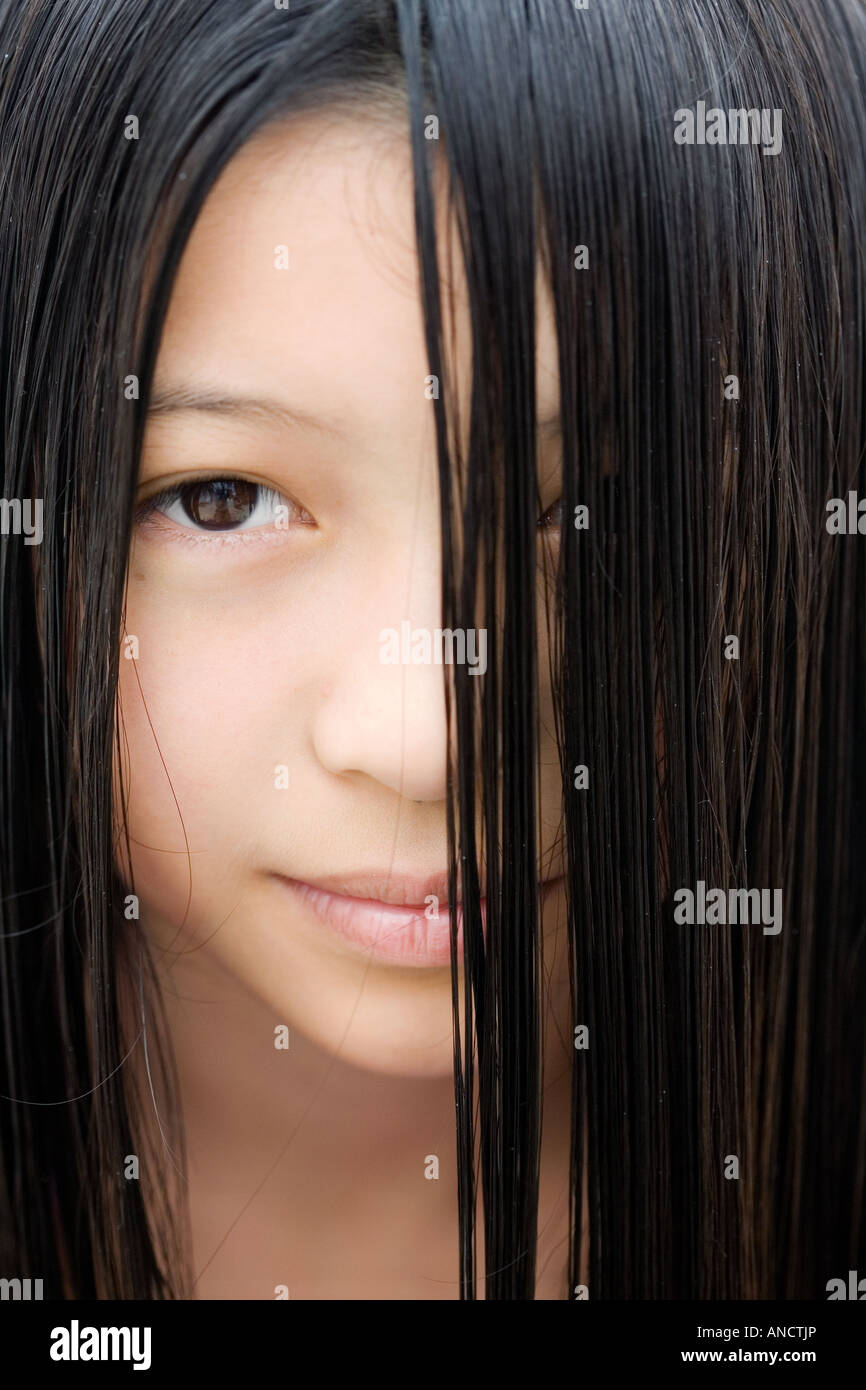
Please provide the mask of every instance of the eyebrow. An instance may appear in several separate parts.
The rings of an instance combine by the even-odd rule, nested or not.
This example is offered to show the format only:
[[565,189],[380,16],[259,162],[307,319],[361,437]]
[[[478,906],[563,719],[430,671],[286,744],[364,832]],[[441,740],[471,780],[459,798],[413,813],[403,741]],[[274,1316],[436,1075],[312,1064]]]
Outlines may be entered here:
[[347,432],[338,422],[296,408],[273,398],[240,395],[179,384],[154,388],[148,407],[148,416],[176,414],[188,412],[198,412],[222,416],[261,419],[284,426],[300,427],[344,438]]
[[[337,422],[288,405],[275,399],[225,393],[215,390],[178,384],[155,387],[148,406],[148,416],[198,412],[227,416],[235,416],[264,419],[285,426],[305,428],[345,439],[346,430]],[[562,433],[561,415],[557,413],[537,423],[538,432],[543,438],[560,437]]]

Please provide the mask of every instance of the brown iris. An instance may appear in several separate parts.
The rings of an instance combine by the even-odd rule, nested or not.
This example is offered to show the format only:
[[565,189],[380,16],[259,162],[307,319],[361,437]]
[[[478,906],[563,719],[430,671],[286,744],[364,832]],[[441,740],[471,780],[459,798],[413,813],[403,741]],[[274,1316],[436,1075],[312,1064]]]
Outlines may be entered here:
[[248,521],[256,505],[259,489],[257,484],[240,479],[224,478],[189,484],[182,489],[179,499],[187,516],[198,525],[211,530],[226,530]]
[[560,528],[562,524],[564,516],[564,498],[560,498],[548,508],[538,520],[537,525],[540,530],[554,530]]

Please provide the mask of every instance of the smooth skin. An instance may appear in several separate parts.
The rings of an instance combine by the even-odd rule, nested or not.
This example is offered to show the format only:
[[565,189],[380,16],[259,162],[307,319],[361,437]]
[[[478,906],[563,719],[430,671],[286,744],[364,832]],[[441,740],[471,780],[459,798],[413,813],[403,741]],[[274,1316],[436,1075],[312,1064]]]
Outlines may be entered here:
[[[336,936],[290,898],[276,874],[314,882],[333,874],[389,870],[396,876],[436,876],[446,871],[446,733],[442,667],[381,664],[379,634],[384,627],[441,627],[439,511],[434,430],[414,239],[411,166],[404,119],[335,109],[302,115],[260,134],[230,162],[207,201],[185,251],[165,324],[140,475],[142,502],[178,483],[224,474],[274,490],[290,521],[279,529],[263,507],[234,531],[201,531],[175,500],[138,520],[128,568],[125,634],[137,640],[137,657],[121,660],[119,703],[134,878],[143,928],[157,960],[180,1081],[197,1298],[270,1298],[284,1285],[293,1299],[456,1299],[457,1210],[450,971],[385,965]],[[563,894],[555,887],[545,908],[546,1052],[538,1297],[566,1297],[570,1041]],[[558,877],[561,787],[546,666],[542,661],[542,876]],[[550,304],[539,281],[538,414],[554,422],[559,404]],[[456,381],[468,400],[470,365],[465,297],[455,276]],[[541,512],[560,496],[555,426],[540,441]],[[194,394],[236,403],[230,408],[191,407]],[[288,1028],[289,1048],[275,1047],[280,1027]],[[271,402],[273,410],[245,406],[241,398]],[[556,542],[541,526],[538,552]]]

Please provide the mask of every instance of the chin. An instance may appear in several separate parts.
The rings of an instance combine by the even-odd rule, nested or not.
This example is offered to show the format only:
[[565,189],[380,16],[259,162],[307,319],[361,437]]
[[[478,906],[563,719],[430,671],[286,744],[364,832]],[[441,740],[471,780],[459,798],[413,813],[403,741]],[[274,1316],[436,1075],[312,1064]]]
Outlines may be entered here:
[[394,1045],[381,1038],[371,1038],[358,1041],[357,1046],[339,1048],[340,1062],[362,1071],[388,1077],[431,1081],[453,1078],[453,1047],[450,1035],[444,1045],[431,1046],[423,1043],[414,1047],[403,1040]]
[[342,971],[303,973],[297,960],[291,992],[275,989],[276,971],[252,985],[271,1017],[287,1024],[298,1046],[312,1047],[345,1066],[386,1076],[434,1080],[453,1075],[453,1030],[450,969],[426,973],[422,982],[417,971],[365,966],[347,976]]

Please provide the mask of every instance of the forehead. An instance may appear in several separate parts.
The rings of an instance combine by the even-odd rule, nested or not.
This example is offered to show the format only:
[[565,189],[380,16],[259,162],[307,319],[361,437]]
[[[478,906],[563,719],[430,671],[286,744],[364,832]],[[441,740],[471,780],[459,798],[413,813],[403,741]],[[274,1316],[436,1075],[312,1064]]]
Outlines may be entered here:
[[[337,107],[293,117],[258,134],[227,164],[199,215],[181,263],[163,333],[157,380],[229,389],[235,394],[290,398],[360,438],[387,425],[397,430],[430,414],[423,387],[428,370],[415,235],[411,152],[403,114],[396,108],[373,115]],[[467,293],[455,226],[440,198],[437,235],[441,272],[449,293],[449,351],[460,396],[468,395],[471,360]],[[558,403],[555,333],[549,292],[539,266],[537,277],[537,384],[539,417],[556,414]]]

